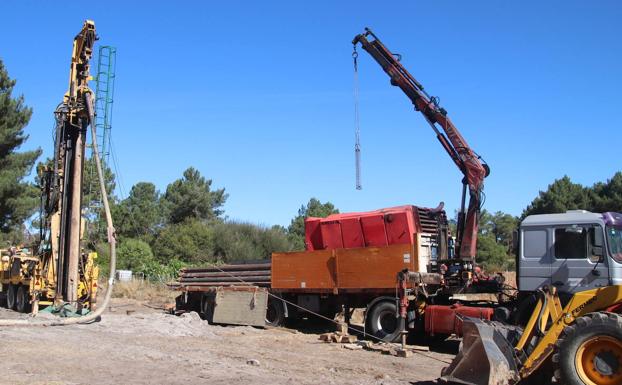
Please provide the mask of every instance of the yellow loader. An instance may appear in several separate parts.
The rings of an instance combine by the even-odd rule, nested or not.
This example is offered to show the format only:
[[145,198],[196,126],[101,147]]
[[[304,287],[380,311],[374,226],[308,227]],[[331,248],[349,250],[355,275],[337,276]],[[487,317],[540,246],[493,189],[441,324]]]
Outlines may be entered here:
[[526,322],[496,322],[469,318],[464,320],[462,348],[451,364],[443,369],[440,380],[449,383],[476,385],[548,384],[553,382],[565,385],[622,385],[622,213],[592,213],[584,211],[572,211],[562,214],[535,215],[526,218],[521,224],[517,257],[517,274],[519,293],[527,293],[538,300],[527,306],[518,306],[514,311],[515,319],[525,318]]

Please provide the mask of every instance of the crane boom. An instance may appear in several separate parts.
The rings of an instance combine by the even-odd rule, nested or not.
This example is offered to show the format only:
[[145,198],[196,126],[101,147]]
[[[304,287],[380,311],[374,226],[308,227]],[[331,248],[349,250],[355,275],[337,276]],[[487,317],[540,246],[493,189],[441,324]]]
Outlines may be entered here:
[[[357,35],[352,41],[355,50],[358,43],[367,51],[389,76],[391,80],[391,84],[400,88],[412,102],[416,111],[421,112],[436,134],[437,139],[456,165],[464,175],[461,206],[458,218],[456,253],[459,258],[471,261],[475,260],[479,212],[483,201],[482,196],[485,178],[489,173],[489,168],[471,148],[452,122],[447,116],[447,111],[439,106],[438,99],[429,95],[424,88],[404,67],[399,61],[400,57],[391,53],[370,29],[366,28],[364,33]],[[465,209],[466,190],[468,186],[469,200],[468,209]]]

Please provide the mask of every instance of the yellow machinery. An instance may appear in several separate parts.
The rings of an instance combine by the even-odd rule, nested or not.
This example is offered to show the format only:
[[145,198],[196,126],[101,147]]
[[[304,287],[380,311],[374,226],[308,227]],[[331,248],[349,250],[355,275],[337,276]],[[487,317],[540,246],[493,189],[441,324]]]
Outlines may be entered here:
[[0,278],[8,307],[26,313],[31,306],[33,312],[37,312],[39,305],[68,303],[79,311],[86,309],[94,310],[97,288],[98,268],[95,264],[96,254],[84,252],[81,247],[83,234],[82,195],[86,132],[94,118],[93,97],[87,81],[91,80],[89,65],[96,37],[94,22],[87,20],[75,38],[73,44],[68,90],[55,112],[56,125],[54,149],[54,160],[40,170],[42,178],[42,195],[41,242],[35,255],[25,249],[13,248],[3,251],[0,266]]
[[622,286],[615,285],[579,292],[573,295],[563,308],[555,288],[545,288],[537,292],[539,299],[524,331],[517,327],[474,319],[465,320],[463,342],[461,350],[451,365],[442,371],[442,380],[452,383],[497,385],[526,384],[548,384],[554,376],[560,385],[622,385],[622,317],[619,313],[622,300]]
[[442,371],[442,379],[448,382],[475,385],[549,384],[555,378],[558,385],[622,385],[622,213],[593,213],[581,210],[573,210],[565,213],[533,215],[522,220],[517,236],[517,262],[518,300],[511,306],[503,305],[496,308],[495,314],[508,314],[493,321],[485,321],[469,318],[464,320],[462,348],[452,363]]

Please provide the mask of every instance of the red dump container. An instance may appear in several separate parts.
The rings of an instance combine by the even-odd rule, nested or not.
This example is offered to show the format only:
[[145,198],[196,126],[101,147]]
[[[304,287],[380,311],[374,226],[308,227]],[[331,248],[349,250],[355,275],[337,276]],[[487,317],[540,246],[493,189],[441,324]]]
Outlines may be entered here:
[[422,231],[419,216],[419,209],[415,206],[407,205],[359,213],[332,214],[326,218],[309,217],[305,221],[306,245],[307,251],[343,248],[378,247],[399,244],[414,244],[415,234]]

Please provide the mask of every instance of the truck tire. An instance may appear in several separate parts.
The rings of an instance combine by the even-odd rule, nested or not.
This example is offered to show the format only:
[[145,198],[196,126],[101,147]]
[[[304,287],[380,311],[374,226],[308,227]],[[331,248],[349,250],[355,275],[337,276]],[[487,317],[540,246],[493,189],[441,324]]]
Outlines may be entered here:
[[29,312],[30,304],[29,291],[27,287],[23,285],[20,285],[17,290],[15,304],[15,310],[21,313],[25,313]]
[[8,309],[15,309],[16,301],[17,289],[16,285],[12,284],[8,284],[7,297],[7,301],[6,299]]
[[395,302],[383,300],[373,305],[366,316],[366,333],[370,334],[375,337],[386,342],[394,342],[399,340],[400,336],[401,327],[400,323],[401,319],[397,315],[397,308]]
[[599,312],[590,314],[576,319],[572,325],[566,327],[556,343],[556,351],[551,360],[556,367],[554,374],[559,383],[569,385],[583,385],[590,384],[607,385],[622,384],[622,316],[616,314]]
[[270,297],[268,301],[266,312],[266,325],[275,327],[283,325],[285,320],[285,312],[284,305],[283,301]]

